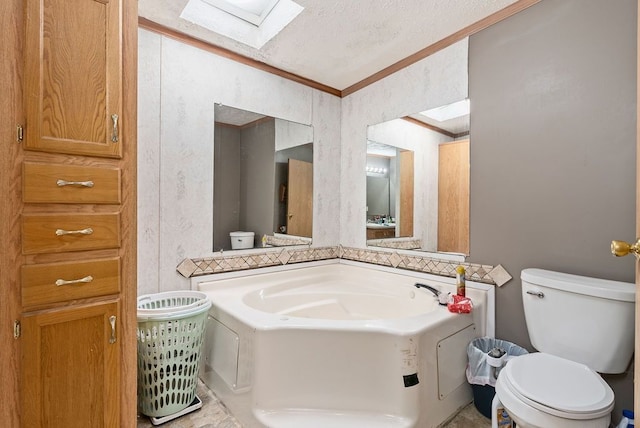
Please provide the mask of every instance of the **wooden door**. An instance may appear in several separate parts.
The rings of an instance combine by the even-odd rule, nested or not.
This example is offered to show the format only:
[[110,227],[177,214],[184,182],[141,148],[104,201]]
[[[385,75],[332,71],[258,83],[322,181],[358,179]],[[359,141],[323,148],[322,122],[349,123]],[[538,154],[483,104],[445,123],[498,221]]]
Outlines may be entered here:
[[75,306],[36,313],[23,316],[22,331],[23,360],[22,371],[22,426],[26,428],[40,427],[57,428],[115,427],[120,425],[119,399],[120,393],[120,350],[119,305],[117,300],[103,303]]
[[453,143],[441,144],[439,148],[438,195],[438,236],[437,249],[441,252],[451,252],[469,254],[469,164],[469,140],[462,140]]
[[312,238],[313,205],[313,163],[293,159],[289,159],[288,166],[288,176],[287,217],[287,234],[292,235]]
[[404,150],[399,152],[398,156],[399,164],[399,198],[400,202],[399,213],[399,237],[409,237],[413,236],[414,206],[414,151]]
[[25,71],[24,90],[26,114],[25,148],[33,150],[107,157],[120,157],[122,140],[121,130],[122,116],[121,100],[122,86],[121,0],[27,0],[25,8],[26,28],[25,37]]

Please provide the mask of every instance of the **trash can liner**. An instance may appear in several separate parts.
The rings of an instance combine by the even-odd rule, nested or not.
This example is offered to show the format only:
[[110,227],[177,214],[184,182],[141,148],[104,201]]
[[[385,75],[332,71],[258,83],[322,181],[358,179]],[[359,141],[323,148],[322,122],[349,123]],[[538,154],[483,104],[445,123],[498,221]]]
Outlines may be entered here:
[[521,355],[528,354],[527,350],[517,345],[507,341],[488,337],[483,337],[475,339],[469,343],[467,350],[468,356],[468,364],[466,370],[467,379],[470,384],[481,385],[488,385],[495,387],[496,378],[494,375],[494,369],[487,361],[487,355],[490,350],[494,348],[500,348],[507,352],[503,359],[505,364],[508,360]]

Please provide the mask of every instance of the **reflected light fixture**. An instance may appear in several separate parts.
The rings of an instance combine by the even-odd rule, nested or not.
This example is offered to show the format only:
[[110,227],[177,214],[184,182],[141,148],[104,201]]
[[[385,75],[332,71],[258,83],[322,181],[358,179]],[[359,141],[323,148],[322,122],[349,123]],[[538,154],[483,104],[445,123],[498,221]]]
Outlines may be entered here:
[[376,167],[367,166],[366,169],[366,171],[372,173],[385,174],[387,173],[387,169],[386,168],[382,168]]
[[246,21],[256,26],[260,26],[267,16],[279,1],[280,0],[204,0],[205,2],[241,19]]
[[440,122],[443,122],[452,119],[468,115],[470,114],[470,102],[468,98],[463,100],[456,102],[440,107],[435,108],[425,111],[421,112],[420,114]]

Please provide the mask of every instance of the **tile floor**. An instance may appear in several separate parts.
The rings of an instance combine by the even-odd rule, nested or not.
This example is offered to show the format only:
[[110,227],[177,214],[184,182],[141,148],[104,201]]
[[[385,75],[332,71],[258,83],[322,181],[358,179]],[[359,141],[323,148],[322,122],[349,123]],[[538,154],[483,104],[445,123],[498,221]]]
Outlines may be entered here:
[[[170,422],[160,425],[163,428],[242,428],[242,426],[219,399],[201,382],[199,382],[197,394],[203,401],[203,408]],[[491,422],[477,411],[471,403],[450,421],[441,428],[491,428]],[[137,428],[151,428],[153,426],[148,418],[144,416],[138,416]]]

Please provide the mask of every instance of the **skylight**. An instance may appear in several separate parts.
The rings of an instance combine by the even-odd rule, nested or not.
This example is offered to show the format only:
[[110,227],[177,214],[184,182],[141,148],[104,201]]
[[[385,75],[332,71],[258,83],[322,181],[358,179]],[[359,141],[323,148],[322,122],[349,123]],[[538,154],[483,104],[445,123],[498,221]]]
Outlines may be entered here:
[[452,119],[468,115],[470,114],[470,103],[469,99],[466,99],[447,105],[440,107],[421,112],[421,114],[437,121],[442,122]]
[[203,0],[207,3],[237,17],[257,26],[261,25],[264,20],[278,2],[280,0]]
[[292,0],[189,0],[181,14],[181,18],[207,29],[257,49],[261,48],[274,37],[302,12],[303,8]]

